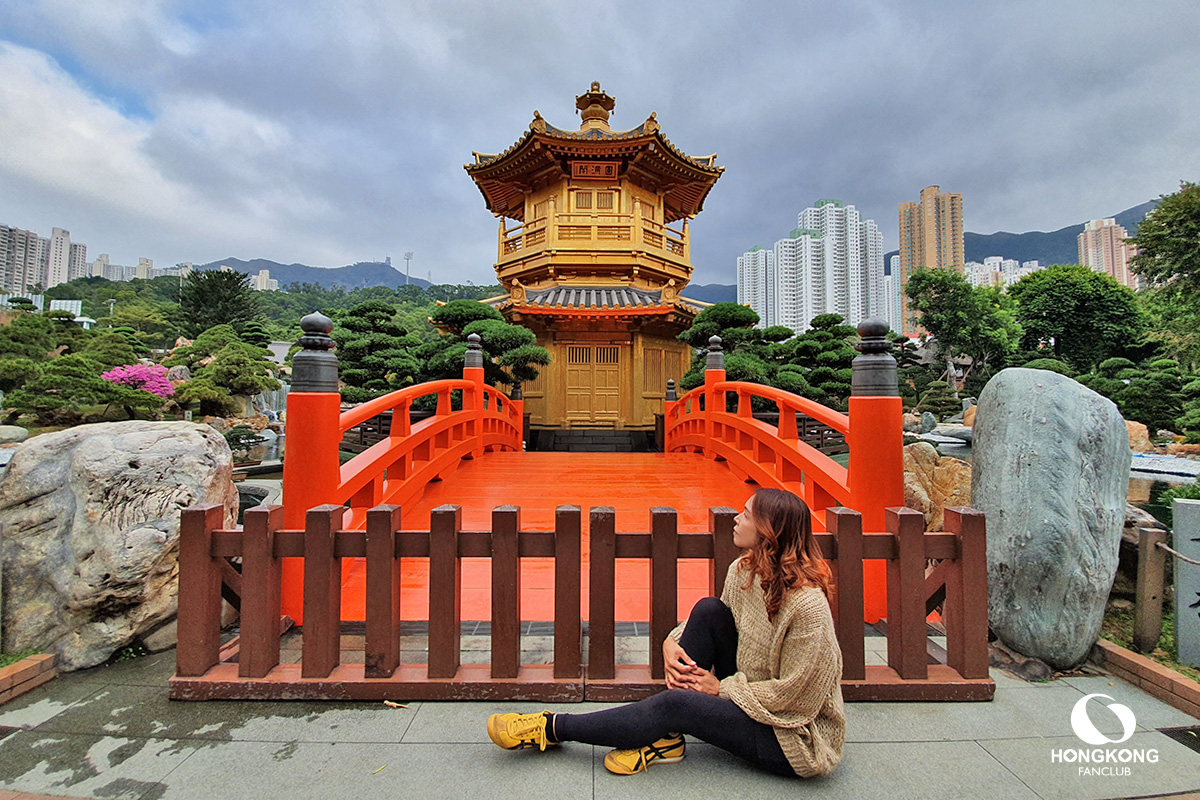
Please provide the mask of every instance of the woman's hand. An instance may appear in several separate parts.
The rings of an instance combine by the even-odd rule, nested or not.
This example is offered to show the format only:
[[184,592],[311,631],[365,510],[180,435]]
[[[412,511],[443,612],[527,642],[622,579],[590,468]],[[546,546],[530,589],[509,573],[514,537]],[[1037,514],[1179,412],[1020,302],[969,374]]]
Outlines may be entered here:
[[720,681],[714,674],[699,667],[694,667],[694,672],[681,677],[682,688],[717,696],[720,690]]
[[677,641],[668,636],[664,641],[662,646],[665,672],[665,682],[668,689],[685,688],[693,688],[684,681],[685,676],[692,676],[699,672],[703,672],[687,654]]

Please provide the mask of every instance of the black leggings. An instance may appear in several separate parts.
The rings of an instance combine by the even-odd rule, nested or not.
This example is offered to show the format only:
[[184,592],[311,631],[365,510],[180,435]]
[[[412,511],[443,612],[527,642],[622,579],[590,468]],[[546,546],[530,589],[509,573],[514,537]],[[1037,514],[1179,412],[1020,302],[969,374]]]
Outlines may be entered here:
[[[637,702],[611,709],[585,714],[553,714],[553,736],[559,741],[573,741],[626,749],[642,747],[673,733],[687,734],[724,749],[763,769],[780,775],[795,776],[794,771],[782,751],[772,727],[753,720],[732,700],[688,689],[671,689]],[[699,600],[690,615],[679,644],[696,664],[722,678],[736,672],[737,631],[731,612],[719,599],[711,597]]]

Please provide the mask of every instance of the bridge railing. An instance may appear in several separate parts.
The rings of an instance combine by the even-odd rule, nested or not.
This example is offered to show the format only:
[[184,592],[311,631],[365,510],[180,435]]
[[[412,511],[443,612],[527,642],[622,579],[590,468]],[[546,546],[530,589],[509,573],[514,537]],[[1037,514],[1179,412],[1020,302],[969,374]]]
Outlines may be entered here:
[[[852,361],[852,390],[846,415],[802,397],[759,384],[726,380],[720,337],[711,337],[707,357],[704,383],[677,400],[669,387],[664,426],[665,451],[693,451],[727,463],[734,475],[762,486],[789,490],[805,498],[812,512],[815,531],[829,530],[828,509],[841,506],[860,512],[867,530],[884,530],[886,508],[904,505],[902,404],[898,389],[896,364],[886,337],[888,324],[871,318],[858,325],[860,354]],[[847,468],[799,439],[796,430],[796,414],[804,414],[844,434],[849,451]],[[868,562],[864,566],[867,589],[865,618],[872,622],[886,615],[887,573],[883,562]],[[776,406],[780,413],[777,427],[752,418],[752,400],[757,397]],[[736,395],[735,411],[728,410],[730,394]]]
[[[484,382],[483,355],[478,334],[469,336],[462,378],[435,381],[398,390],[342,412],[340,407],[337,358],[332,352],[332,321],[320,314],[311,314],[302,319],[301,351],[293,358],[293,384],[288,396],[287,419],[288,448],[293,457],[284,459],[283,494],[286,501],[283,522],[290,528],[303,528],[305,509],[330,504],[344,508],[340,527],[363,530],[369,508],[382,504],[401,504],[415,499],[429,482],[453,472],[462,461],[496,449],[521,450],[523,435],[523,401],[511,399]],[[341,465],[338,445],[347,431],[385,411],[392,411],[389,435]],[[302,586],[304,579],[302,562],[291,558],[284,564],[282,592],[284,611],[299,622],[303,620]],[[432,416],[412,425],[409,413],[414,402],[429,395],[436,395],[436,411]],[[346,562],[343,569],[348,573],[352,563]]]
[[[720,371],[706,371],[706,383],[666,405],[666,451],[696,451],[724,461],[737,477],[766,486],[786,489],[803,497],[814,514],[814,521],[820,530],[825,529],[824,510],[831,506],[852,506],[847,468],[799,438],[797,414],[806,415],[844,435],[850,430],[849,417],[810,400],[761,384],[719,380]],[[755,397],[776,405],[779,415],[778,426],[753,418],[752,403]],[[727,411],[727,397],[736,395],[736,411]]]
[[[490,531],[463,531],[460,506],[444,505],[432,510],[428,530],[401,530],[401,508],[383,504],[367,511],[366,531],[345,529],[343,507],[328,504],[308,510],[303,529],[287,529],[281,506],[248,509],[244,529],[222,530],[223,508],[215,505],[185,509],[181,533],[177,671],[169,690],[174,699],[535,699],[549,702],[631,700],[661,690],[664,671],[659,645],[686,610],[678,607],[678,559],[708,560],[710,592],[719,596],[728,566],[740,554],[731,541],[735,509],[710,508],[708,532],[679,533],[674,508],[652,508],[647,532],[617,532],[612,507],[590,509],[589,628],[585,637],[582,622],[582,515],[579,506],[558,506],[553,531],[522,531],[519,507],[494,508]],[[989,700],[995,688],[988,675],[985,532],[983,514],[967,508],[947,509],[946,532],[925,534],[922,514],[905,508],[888,508],[884,531],[864,533],[861,513],[837,507],[826,512],[830,530],[816,535],[834,578],[833,613],[843,657],[843,692],[847,700]],[[649,561],[649,659],[640,663],[617,663],[614,565],[617,558]],[[521,558],[553,557],[555,573],[552,663],[521,663]],[[491,559],[490,662],[463,665],[461,633],[462,558]],[[402,663],[400,564],[415,559],[429,562],[428,653],[426,664]],[[340,621],[340,561],[365,557],[368,599],[362,663],[343,663]],[[887,597],[886,665],[867,663],[863,623],[863,562],[874,559],[884,561],[892,588]],[[283,561],[292,557],[305,561],[301,663],[281,664],[280,593]],[[242,559],[241,637],[232,644],[220,645],[221,587],[229,558]],[[933,597],[943,604],[945,648],[929,639],[925,614]],[[941,559],[935,571],[925,576],[926,559]]]

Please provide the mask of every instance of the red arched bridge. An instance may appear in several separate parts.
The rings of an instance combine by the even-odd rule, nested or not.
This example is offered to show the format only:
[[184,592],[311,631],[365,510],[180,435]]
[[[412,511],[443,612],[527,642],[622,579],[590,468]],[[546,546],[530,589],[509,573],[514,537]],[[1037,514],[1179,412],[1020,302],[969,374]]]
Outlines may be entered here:
[[[664,408],[663,454],[525,453],[522,403],[485,384],[479,337],[471,337],[462,377],[413,386],[342,411],[328,318],[305,317],[288,400],[283,505],[249,509],[241,529],[225,529],[220,505],[185,509],[181,533],[177,672],[170,685],[176,699],[540,699],[549,701],[633,699],[662,688],[663,665],[656,645],[701,596],[720,592],[727,567],[738,554],[731,541],[733,517],[756,486],[786,488],[804,497],[835,582],[834,613],[844,660],[843,689],[847,700],[988,700],[995,689],[988,675],[984,516],[970,508],[947,509],[945,532],[925,532],[922,514],[903,508],[902,409],[885,323],[863,322],[847,414],[764,385],[726,380],[719,339],[710,341],[704,384],[676,399],[670,386]],[[345,432],[390,410],[388,435],[342,465],[338,456]],[[553,622],[553,663],[522,664],[521,635],[530,622]],[[850,459],[845,467],[805,441],[797,421],[814,420],[844,436]],[[640,622],[649,634],[649,663],[619,663],[617,625]],[[463,622],[483,621],[490,631],[490,663],[462,664]],[[427,664],[402,663],[403,623],[428,624]],[[223,647],[219,641],[222,596],[240,605],[240,637]],[[301,625],[300,663],[282,663],[281,634],[293,622]],[[362,629],[361,664],[343,655],[348,621]],[[435,395],[436,413],[414,424],[409,415],[415,401]],[[886,634],[886,651],[867,651],[863,621]],[[777,408],[776,424],[753,416],[755,402]]]

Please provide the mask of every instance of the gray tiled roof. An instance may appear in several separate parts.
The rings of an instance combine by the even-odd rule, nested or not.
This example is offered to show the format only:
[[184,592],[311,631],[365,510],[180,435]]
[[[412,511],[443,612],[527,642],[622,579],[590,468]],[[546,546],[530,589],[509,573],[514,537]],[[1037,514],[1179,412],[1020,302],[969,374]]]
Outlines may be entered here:
[[528,292],[526,302],[522,305],[538,307],[597,308],[634,308],[658,306],[662,305],[661,290],[651,291],[626,287],[564,286],[555,286],[549,288]]

